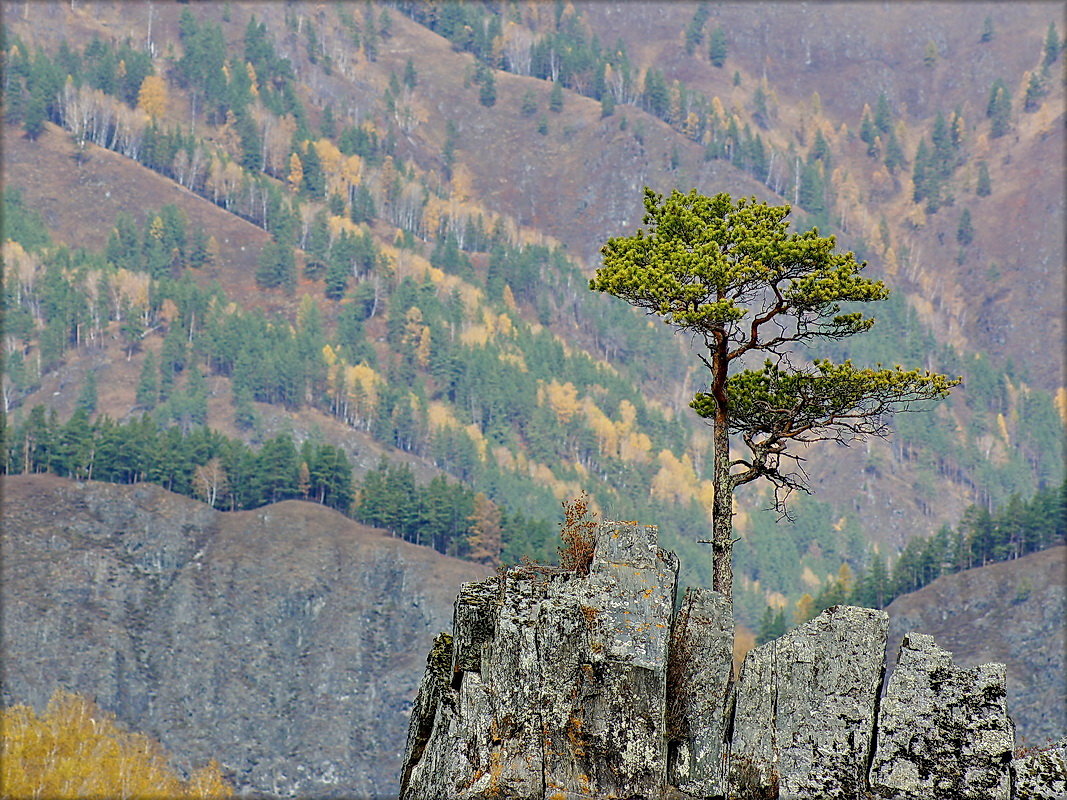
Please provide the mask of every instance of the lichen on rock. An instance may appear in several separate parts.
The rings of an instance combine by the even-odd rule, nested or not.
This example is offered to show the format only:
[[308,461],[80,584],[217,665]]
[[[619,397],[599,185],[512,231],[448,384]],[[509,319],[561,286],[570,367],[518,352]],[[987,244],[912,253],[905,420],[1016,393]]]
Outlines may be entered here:
[[1011,788],[1009,765],[1014,747],[1014,727],[1005,707],[1005,665],[992,663],[968,669],[955,666],[951,654],[936,645],[931,636],[911,632],[902,641],[896,666],[879,709],[877,743],[870,771],[871,788],[877,796],[905,800],[927,800],[934,797],[951,797],[960,800],[1009,800]]

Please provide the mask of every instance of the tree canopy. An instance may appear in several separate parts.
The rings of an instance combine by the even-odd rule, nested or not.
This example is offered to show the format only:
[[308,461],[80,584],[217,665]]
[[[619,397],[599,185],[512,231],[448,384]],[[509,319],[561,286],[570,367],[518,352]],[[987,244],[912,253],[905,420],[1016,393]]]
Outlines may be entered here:
[[[869,330],[875,321],[861,312],[842,310],[842,303],[884,300],[889,292],[883,283],[860,274],[866,265],[849,252],[839,253],[833,236],[820,236],[817,229],[795,234],[788,231],[789,206],[774,207],[753,198],[734,201],[725,193],[712,196],[674,191],[666,198],[646,188],[644,225],[632,236],[611,238],[602,249],[603,265],[590,282],[590,288],[617,296],[703,342],[707,352],[698,355],[710,373],[707,389],[697,393],[690,405],[700,416],[710,419],[714,430],[713,588],[732,597],[732,497],[735,487],[763,477],[775,484],[777,504],[784,512],[784,496],[776,491],[806,487],[800,456],[788,452],[789,444],[828,440],[845,444],[862,436],[887,434],[886,414],[915,409],[922,401],[943,398],[959,381],[922,370],[863,368],[806,357],[804,349],[816,339],[838,340]],[[730,460],[729,434],[736,434],[748,449],[747,457]],[[772,355],[761,368],[730,374],[757,353]]]

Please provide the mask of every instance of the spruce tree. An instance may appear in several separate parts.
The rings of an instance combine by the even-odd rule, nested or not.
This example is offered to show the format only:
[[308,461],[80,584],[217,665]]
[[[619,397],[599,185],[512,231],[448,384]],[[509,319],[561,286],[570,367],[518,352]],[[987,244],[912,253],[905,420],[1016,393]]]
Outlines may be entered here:
[[976,194],[981,197],[989,196],[991,193],[991,181],[987,162],[981,161],[978,166],[978,173],[976,190]]
[[522,97],[520,109],[522,116],[527,117],[533,116],[537,112],[538,106],[534,93],[531,89],[527,89]]
[[1054,23],[1050,23],[1045,40],[1042,67],[1047,68],[1057,60],[1061,51],[1062,45],[1061,41]]
[[548,106],[550,111],[557,113],[562,112],[564,105],[564,97],[562,85],[560,81],[555,81],[550,93]]
[[991,17],[987,15],[984,20],[982,33],[980,37],[980,42],[985,43],[992,41],[995,35],[994,23]]
[[154,409],[158,401],[158,364],[154,351],[149,351],[144,358],[136,392],[136,401],[138,405],[147,410]]
[[1041,74],[1037,69],[1030,73],[1024,98],[1023,110],[1027,113],[1032,113],[1037,111],[1041,104],[1041,99],[1046,93],[1044,81]]
[[991,130],[990,134],[992,138],[998,138],[1006,134],[1010,128],[1011,99],[1009,91],[1003,80],[997,79],[991,88],[986,111],[986,115],[991,121]]
[[723,68],[728,52],[728,46],[725,32],[720,26],[711,32],[709,43],[709,59],[713,66]]
[[964,209],[961,214],[956,235],[957,241],[963,246],[969,246],[973,240],[974,230],[969,209]]
[[88,415],[92,414],[96,411],[98,403],[98,397],[96,373],[94,369],[90,369],[87,374],[82,388],[76,402],[76,408],[83,411]]

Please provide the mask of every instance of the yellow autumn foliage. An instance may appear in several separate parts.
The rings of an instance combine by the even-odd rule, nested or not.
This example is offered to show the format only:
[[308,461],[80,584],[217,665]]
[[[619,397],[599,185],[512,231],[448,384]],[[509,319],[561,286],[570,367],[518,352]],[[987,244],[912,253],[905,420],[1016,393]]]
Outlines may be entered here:
[[110,713],[103,711],[87,698],[58,689],[40,717],[30,706],[16,705],[0,710],[3,737],[0,741],[0,798],[47,798],[54,800],[69,798],[150,799],[221,798],[233,796],[233,789],[223,779],[218,763],[213,761],[184,781],[170,769],[167,754],[159,743],[144,735],[125,730]]
[[553,380],[539,388],[539,403],[542,396],[562,424],[568,424],[579,409],[577,390],[573,383],[567,382],[562,384]]
[[664,449],[659,454],[657,459],[661,467],[652,480],[651,491],[654,497],[669,502],[689,502],[695,499],[701,500],[701,489],[690,456],[686,453],[680,459],[669,450]]
[[143,80],[138,93],[138,106],[153,119],[158,119],[164,115],[168,101],[167,89],[164,79],[158,75],[148,75]]
[[427,417],[431,430],[440,430],[446,428],[456,428],[460,427],[459,423],[454,415],[450,406],[444,403],[437,401],[432,401],[428,404],[427,411]]
[[468,425],[464,428],[468,436],[474,444],[480,461],[486,461],[488,443],[478,426],[472,423]]
[[485,324],[472,325],[461,332],[460,339],[463,344],[469,346],[484,346],[490,339],[490,330]]

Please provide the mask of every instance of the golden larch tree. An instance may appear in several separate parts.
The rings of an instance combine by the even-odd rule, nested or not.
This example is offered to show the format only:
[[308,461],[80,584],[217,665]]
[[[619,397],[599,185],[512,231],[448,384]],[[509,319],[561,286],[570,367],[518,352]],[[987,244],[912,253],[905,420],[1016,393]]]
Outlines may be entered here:
[[143,79],[138,96],[138,105],[151,119],[160,119],[167,110],[168,96],[165,80],[159,75],[148,75]]

